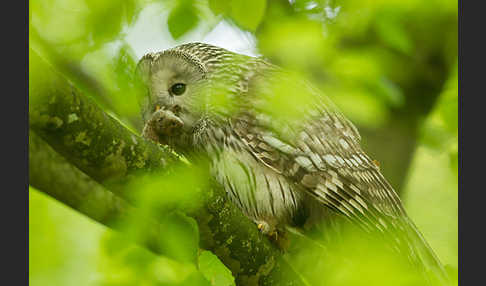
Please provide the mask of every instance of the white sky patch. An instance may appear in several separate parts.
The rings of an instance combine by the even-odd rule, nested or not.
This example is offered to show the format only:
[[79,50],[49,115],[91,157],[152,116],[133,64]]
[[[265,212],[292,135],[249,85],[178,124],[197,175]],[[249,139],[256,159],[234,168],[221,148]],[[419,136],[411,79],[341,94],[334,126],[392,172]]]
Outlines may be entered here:
[[210,25],[207,21],[201,20],[196,28],[177,40],[173,39],[168,29],[167,20],[170,11],[162,3],[155,3],[146,6],[140,13],[135,23],[126,30],[125,40],[133,49],[137,59],[150,52],[158,52],[181,44],[193,42],[202,42],[218,46],[229,50],[235,52],[252,56],[258,56],[255,37],[250,33],[239,29],[238,27],[223,20],[211,29]]
[[176,41],[173,40],[167,27],[168,11],[161,3],[154,3],[156,4],[147,5],[139,14],[136,22],[132,26],[127,29],[125,40],[133,49],[138,60],[145,54],[151,52],[157,52],[172,47],[176,45]]
[[244,31],[233,25],[224,20],[217,24],[215,28],[205,36],[202,42],[222,47],[229,50],[234,52],[251,56],[260,56],[256,48],[256,40],[254,36],[250,32]]

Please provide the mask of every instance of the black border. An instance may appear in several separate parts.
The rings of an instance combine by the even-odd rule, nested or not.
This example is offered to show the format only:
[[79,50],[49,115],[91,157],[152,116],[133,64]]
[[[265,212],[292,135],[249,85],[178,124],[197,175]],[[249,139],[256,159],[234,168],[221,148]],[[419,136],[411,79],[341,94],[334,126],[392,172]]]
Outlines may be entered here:
[[[486,256],[485,246],[486,242],[486,236],[484,231],[486,206],[486,201],[484,197],[486,186],[484,182],[486,157],[484,153],[485,142],[483,138],[485,131],[485,113],[486,104],[479,101],[485,97],[484,81],[486,64],[484,55],[486,48],[484,41],[484,25],[481,20],[485,19],[484,10],[479,5],[472,7],[476,2],[480,5],[481,1],[466,1],[467,9],[463,8],[463,1],[459,0],[458,7],[459,17],[458,22],[459,28],[458,33],[459,39],[458,43],[459,59],[458,71],[459,81],[459,164],[458,168],[459,172],[459,224],[458,228],[459,242],[459,285],[480,285],[484,284],[485,265],[484,260]],[[464,163],[466,157],[469,163]],[[464,39],[469,39],[468,43]],[[473,164],[473,159],[477,161]]]
[[2,8],[3,14],[11,17],[1,17],[2,39],[2,82],[0,111],[0,116],[2,139],[2,177],[1,189],[3,196],[0,209],[1,227],[1,248],[2,274],[2,284],[11,285],[28,285],[28,157],[28,30],[29,16],[28,1],[12,1],[3,3]]

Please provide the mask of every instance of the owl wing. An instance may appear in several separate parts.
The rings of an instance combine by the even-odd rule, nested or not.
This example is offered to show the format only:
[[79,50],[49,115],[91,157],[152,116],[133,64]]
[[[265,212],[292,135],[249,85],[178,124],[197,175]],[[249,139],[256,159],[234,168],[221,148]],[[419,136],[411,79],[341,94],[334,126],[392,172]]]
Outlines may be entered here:
[[[306,120],[299,131],[291,130],[292,136],[280,136],[273,126],[267,126],[266,122],[271,122],[269,117],[266,121],[261,114],[257,117],[246,114],[233,122],[233,129],[247,147],[249,152],[264,165],[288,178],[306,192],[331,209],[341,214],[364,228],[385,230],[394,220],[393,218],[405,215],[399,198],[381,174],[377,166],[361,149],[359,143],[359,135],[354,126],[339,113],[331,112],[322,109],[319,113]],[[288,127],[282,129],[292,129]]]
[[[378,167],[363,151],[360,146],[360,136],[355,126],[345,118],[327,97],[298,77],[271,65],[263,64],[251,78],[246,91],[240,99],[243,110],[232,122],[234,131],[254,157],[269,168],[284,175],[300,188],[328,207],[365,228],[377,228],[383,230],[393,223],[395,217],[400,217],[405,214],[400,199],[380,172]],[[295,104],[282,105],[289,111],[289,115],[280,113],[274,106],[282,101],[296,99]],[[283,97],[280,93],[287,93]]]
[[398,196],[380,172],[378,166],[361,149],[356,129],[348,120],[338,113],[321,110],[320,114],[305,121],[300,131],[296,132],[297,136],[281,136],[272,129],[273,125],[269,123],[270,118],[262,120],[265,116],[259,115],[259,120],[248,114],[239,117],[231,122],[234,132],[256,160],[275,172],[281,174],[296,185],[298,190],[302,190],[330,209],[340,214],[368,232],[377,232],[392,238],[392,242],[416,265],[427,265],[440,280],[447,281],[445,270],[435,254],[405,212]]
[[389,233],[399,249],[404,250],[407,256],[418,265],[426,264],[436,271],[441,280],[446,276],[442,265],[413,223],[408,217],[397,194],[383,176],[374,161],[361,149],[359,133],[353,124],[348,120],[326,99],[317,94],[323,101],[316,104],[314,109],[304,112],[298,124],[288,124],[256,109],[249,108],[234,118],[231,123],[233,131],[253,157],[268,168],[282,175],[302,190],[330,209],[340,214],[365,230],[373,232],[377,230],[383,234]]

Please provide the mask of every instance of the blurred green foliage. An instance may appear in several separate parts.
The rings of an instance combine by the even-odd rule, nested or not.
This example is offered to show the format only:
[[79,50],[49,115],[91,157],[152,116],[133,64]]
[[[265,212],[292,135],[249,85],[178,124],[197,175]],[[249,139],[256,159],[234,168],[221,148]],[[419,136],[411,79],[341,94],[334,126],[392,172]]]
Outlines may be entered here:
[[[235,31],[251,34],[261,55],[307,79],[326,93],[343,112],[360,127],[377,132],[388,124],[402,128],[417,143],[401,197],[410,215],[438,255],[453,273],[457,273],[458,108],[457,1],[447,0],[418,1],[414,0],[359,1],[355,0],[280,0],[191,0],[169,1],[129,0],[125,1],[97,0],[30,0],[29,5],[29,44],[80,88],[93,98],[109,113],[134,130],[140,131],[141,126],[136,87],[133,83],[133,72],[138,60],[136,46],[127,37],[133,26],[144,21],[139,16],[143,10],[162,6],[163,29],[168,32],[159,36],[171,45],[191,41],[203,41],[206,34],[219,23],[224,22]],[[164,177],[143,177],[131,186],[141,207],[134,216],[122,222],[123,234],[109,230],[64,206],[34,189],[29,188],[29,278],[32,285],[235,285],[230,272],[212,253],[198,249],[199,231],[195,222],[180,211],[196,210],[200,204],[200,192],[207,182],[204,173],[194,170]],[[349,237],[335,253],[324,253],[311,247],[297,254],[288,255],[295,263],[294,267],[313,285],[356,285],[366,281],[373,285],[395,285],[413,285],[416,278],[399,262],[378,256],[371,261],[367,256],[374,252],[372,244],[368,254],[350,252],[346,246],[358,243],[354,237]],[[275,104],[277,113],[288,115],[303,102],[300,90],[282,86]],[[152,231],[166,231],[159,243],[163,255],[157,256],[133,243]],[[156,229],[148,218],[155,214],[165,218]],[[386,140],[375,149],[391,149]],[[334,256],[340,262],[333,264],[325,263]],[[356,262],[350,267],[342,256]],[[320,280],[324,272],[333,274]],[[163,47],[151,47],[153,52]],[[226,105],[224,99],[214,97]],[[156,30],[162,27],[146,26]],[[384,278],[378,282],[374,277]]]
[[29,188],[29,280],[31,285],[98,285],[97,280],[99,276],[95,261],[99,254],[101,238],[107,229],[92,221],[33,188]]
[[[356,229],[350,228],[344,228],[338,232],[332,233],[330,237],[339,238],[333,242],[332,246],[315,244],[304,237],[294,243],[305,245],[302,249],[298,248],[295,252],[291,250],[286,255],[286,260],[291,262],[294,268],[305,278],[308,285],[348,285],[352,286],[365,285],[427,285],[421,275],[413,269],[405,257],[397,258],[390,249],[384,248],[384,241],[377,236],[368,236],[359,235]],[[431,285],[442,285],[439,283]]]
[[409,214],[427,238],[444,263],[457,269],[458,257],[458,246],[457,242],[458,234],[458,207],[457,203],[458,195],[458,85],[457,62],[455,68],[451,70],[451,74],[442,91],[433,111],[429,115],[422,126],[420,136],[420,144],[416,151],[405,189],[404,200]]
[[234,279],[231,273],[218,258],[218,257],[209,251],[202,251],[199,257],[199,269],[203,274],[206,279],[211,282],[212,285],[234,285]]
[[[175,260],[188,263],[197,261],[197,257],[199,242],[199,233],[197,224],[194,219],[184,214],[196,212],[201,206],[203,197],[201,191],[208,187],[207,175],[197,169],[177,168],[173,173],[161,177],[152,175],[144,175],[131,182],[127,189],[129,194],[133,196],[137,206],[134,214],[121,224],[126,237],[136,241],[142,241],[152,232],[160,232],[159,240],[156,247],[166,256]],[[162,218],[155,223],[153,217]]]
[[217,15],[220,14],[226,17],[229,17],[235,21],[239,25],[243,28],[251,31],[255,31],[258,26],[263,19],[265,14],[266,2],[265,0],[233,0],[229,1],[221,0],[209,0],[209,6],[213,13]]
[[182,1],[177,1],[175,7],[171,11],[168,18],[167,23],[170,32],[174,39],[180,38],[183,35],[192,29],[196,26],[199,20],[198,14],[193,2],[195,1],[187,0]]

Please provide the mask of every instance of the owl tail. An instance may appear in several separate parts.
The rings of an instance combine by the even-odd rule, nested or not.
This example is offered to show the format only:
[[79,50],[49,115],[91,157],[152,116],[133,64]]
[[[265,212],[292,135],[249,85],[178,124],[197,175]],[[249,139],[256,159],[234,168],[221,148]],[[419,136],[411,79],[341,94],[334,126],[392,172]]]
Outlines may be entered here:
[[424,274],[431,283],[431,285],[452,285],[452,282],[444,267],[434,252],[428,244],[420,232],[412,221],[408,217],[404,219],[406,221],[405,225],[406,235],[411,252],[412,259],[416,261],[424,270]]

